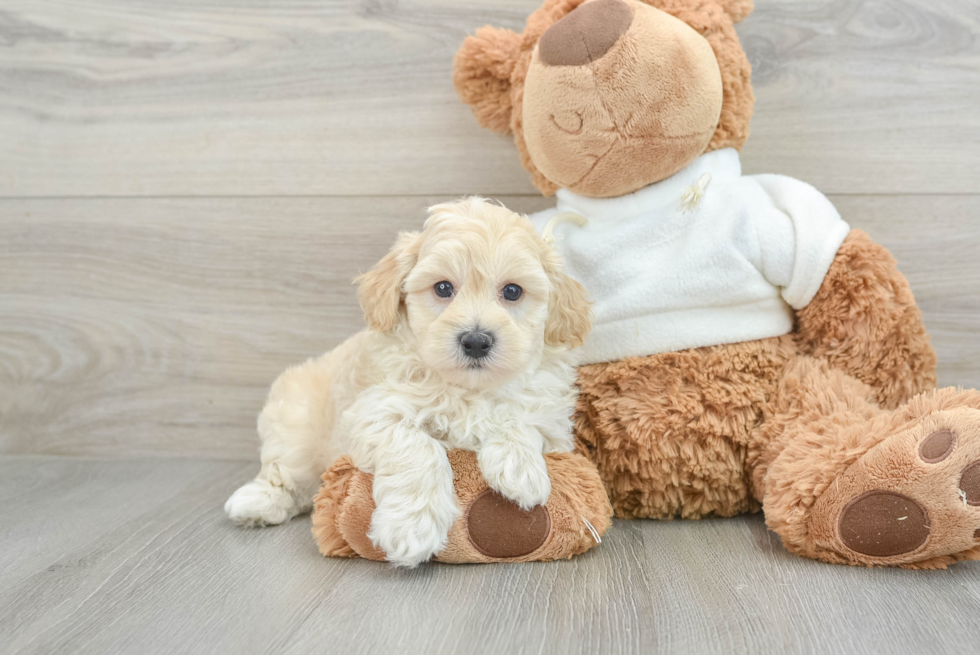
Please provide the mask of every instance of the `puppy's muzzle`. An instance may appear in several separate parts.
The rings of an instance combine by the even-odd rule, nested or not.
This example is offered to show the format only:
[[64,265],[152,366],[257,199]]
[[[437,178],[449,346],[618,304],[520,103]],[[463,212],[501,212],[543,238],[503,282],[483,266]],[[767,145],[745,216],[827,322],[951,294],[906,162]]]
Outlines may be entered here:
[[471,330],[460,335],[459,341],[463,352],[466,357],[471,359],[478,360],[487,357],[491,352],[494,341],[492,333],[485,332],[478,330]]

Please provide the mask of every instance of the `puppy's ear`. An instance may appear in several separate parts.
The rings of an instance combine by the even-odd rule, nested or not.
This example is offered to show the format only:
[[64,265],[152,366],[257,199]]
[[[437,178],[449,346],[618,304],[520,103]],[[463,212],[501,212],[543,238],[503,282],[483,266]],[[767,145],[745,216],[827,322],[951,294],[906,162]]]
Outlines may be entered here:
[[[546,266],[551,283],[551,294],[549,298],[548,316],[545,327],[545,342],[551,346],[565,345],[571,348],[581,346],[591,330],[592,324],[591,304],[586,291],[582,285],[564,273],[559,264],[555,263],[551,266]],[[557,255],[552,256],[557,260]]]
[[378,263],[373,269],[355,279],[354,283],[359,285],[358,298],[366,320],[370,329],[380,331],[391,331],[397,324],[400,317],[400,307],[402,300],[402,284],[416,263],[421,243],[421,234],[413,232],[400,233],[393,247]]
[[512,109],[510,80],[519,53],[522,36],[510,30],[487,26],[477,30],[476,34],[466,38],[455,56],[453,71],[454,83],[460,99],[471,108],[480,125],[501,134],[509,133]]

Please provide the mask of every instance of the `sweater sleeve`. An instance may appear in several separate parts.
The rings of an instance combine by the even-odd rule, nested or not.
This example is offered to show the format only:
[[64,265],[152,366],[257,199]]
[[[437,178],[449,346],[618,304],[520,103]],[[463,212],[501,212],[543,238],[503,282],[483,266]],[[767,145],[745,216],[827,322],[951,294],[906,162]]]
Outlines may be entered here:
[[754,217],[763,263],[763,273],[768,280],[781,288],[782,297],[796,311],[807,306],[817,293],[841,245],[851,229],[827,198],[813,187],[796,179],[779,175],[756,175],[751,178],[762,187],[772,204],[767,210]]

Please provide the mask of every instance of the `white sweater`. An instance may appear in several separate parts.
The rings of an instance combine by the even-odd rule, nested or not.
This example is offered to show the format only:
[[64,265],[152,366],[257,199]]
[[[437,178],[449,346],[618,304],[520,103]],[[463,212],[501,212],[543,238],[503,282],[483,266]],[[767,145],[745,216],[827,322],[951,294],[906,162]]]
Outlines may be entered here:
[[[589,220],[583,228],[567,222],[555,226],[554,235],[568,273],[584,285],[594,300],[595,325],[579,356],[580,363],[595,363],[706,346],[747,341],[782,335],[792,331],[795,311],[806,306],[814,297],[850,229],[826,197],[804,182],[780,175],[742,176],[738,153],[731,148],[704,154],[676,175],[626,196],[610,199],[584,198],[564,189],[557,192],[557,207],[530,216],[539,231],[558,212],[574,212]],[[695,204],[689,194],[699,182],[703,192]]]

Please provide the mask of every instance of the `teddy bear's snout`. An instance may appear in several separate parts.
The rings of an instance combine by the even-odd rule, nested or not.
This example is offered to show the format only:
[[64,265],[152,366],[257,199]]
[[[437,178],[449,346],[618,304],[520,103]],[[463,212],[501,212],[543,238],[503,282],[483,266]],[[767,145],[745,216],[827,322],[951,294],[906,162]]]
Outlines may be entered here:
[[628,29],[632,21],[632,10],[623,0],[595,0],[581,5],[548,28],[542,36],[539,43],[539,52],[542,63],[551,66],[578,66],[590,63],[600,58],[608,52],[616,42]]

